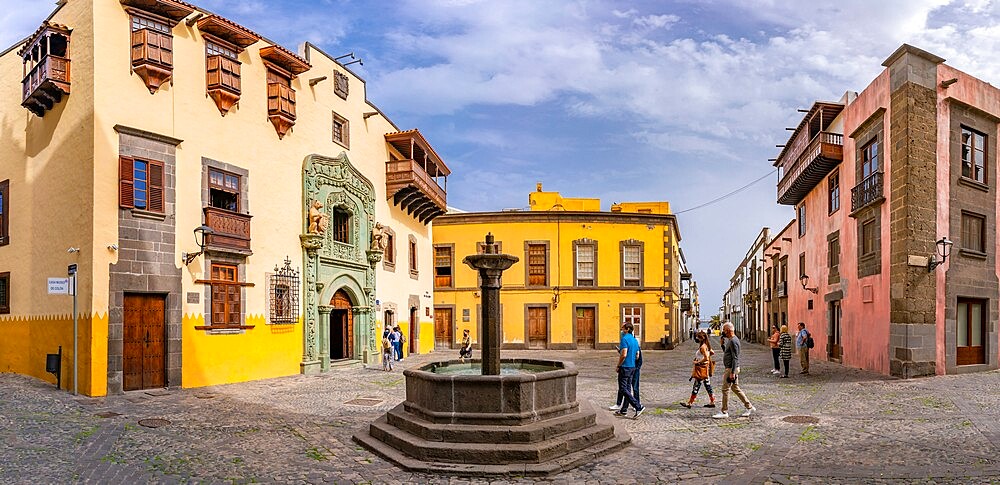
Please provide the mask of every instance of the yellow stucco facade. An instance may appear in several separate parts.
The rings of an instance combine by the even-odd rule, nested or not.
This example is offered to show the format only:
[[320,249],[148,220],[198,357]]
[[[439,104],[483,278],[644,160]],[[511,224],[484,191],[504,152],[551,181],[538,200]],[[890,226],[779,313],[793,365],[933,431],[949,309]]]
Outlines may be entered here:
[[[45,355],[63,347],[62,387],[72,389],[72,297],[47,294],[46,278],[64,276],[70,263],[79,264],[79,392],[96,396],[129,390],[131,340],[162,346],[162,386],[193,387],[331,370],[331,360],[374,362],[376,342],[387,319],[401,326],[415,352],[433,349],[432,269],[431,213],[407,211],[407,202],[444,210],[444,191],[434,184],[448,170],[418,132],[402,132],[366,97],[364,80],[308,42],[297,54],[273,49],[269,41],[206,10],[171,0],[66,0],[44,24],[69,38],[70,92],[37,113],[21,107],[32,86],[22,89],[22,78],[41,72],[32,67],[52,60],[52,52],[31,58],[32,45],[52,49],[50,40],[27,39],[0,54],[0,181],[10,181],[1,205],[7,235],[0,243],[0,274],[7,273],[7,314],[0,314],[0,372],[18,372],[55,383],[55,376],[45,372]],[[224,114],[205,84],[212,43],[228,47],[239,65],[238,101]],[[136,36],[166,25],[169,78],[152,88],[136,55]],[[155,206],[153,191],[143,196],[150,207],[123,206],[123,167],[142,167],[151,191],[161,174],[162,210],[143,210]],[[271,83],[274,71],[289,75],[295,123],[282,134],[276,127]],[[212,173],[231,174],[239,181],[231,189],[232,206],[218,212]],[[148,310],[163,317],[151,337],[137,338],[128,324]],[[275,290],[274,276],[287,260],[297,278],[294,290]],[[310,204],[321,201],[328,231],[310,230]],[[205,224],[216,231],[202,253],[193,230]],[[220,286],[212,265],[233,268],[231,286]],[[413,168],[395,174],[386,163],[410,160]],[[376,223],[383,228],[381,243],[372,236]],[[295,302],[299,312],[288,315],[287,303]],[[140,196],[131,172],[129,190]],[[231,288],[227,296],[212,289]],[[393,183],[398,196],[387,195]],[[397,143],[386,142],[396,132]]]
[[502,336],[503,348],[543,348],[554,349],[611,348],[618,344],[620,324],[627,320],[637,325],[639,339],[645,348],[658,348],[663,341],[678,342],[679,282],[676,257],[680,234],[667,202],[615,204],[611,211],[600,211],[600,200],[563,198],[558,192],[543,192],[540,187],[529,196],[530,211],[447,214],[436,219],[434,232],[436,283],[434,298],[436,347],[457,348],[465,329],[477,341],[481,317],[478,275],[461,261],[467,255],[479,252],[486,233],[493,234],[502,251],[521,259],[503,274],[501,298],[503,324]]

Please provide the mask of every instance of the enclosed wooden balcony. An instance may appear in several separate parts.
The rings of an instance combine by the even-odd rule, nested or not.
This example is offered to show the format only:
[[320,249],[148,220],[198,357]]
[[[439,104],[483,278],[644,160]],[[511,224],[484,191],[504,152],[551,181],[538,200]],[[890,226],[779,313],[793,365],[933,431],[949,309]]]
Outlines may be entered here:
[[24,74],[22,82],[22,106],[41,117],[61,101],[62,97],[70,93],[70,29],[62,25],[46,22],[35,33],[19,54],[23,58]]
[[808,112],[787,142],[774,165],[781,168],[782,174],[777,187],[777,200],[780,205],[797,205],[818,184],[843,160],[843,135],[830,131],[830,126],[843,109],[844,104],[817,102]]
[[251,254],[251,220],[252,216],[238,213],[215,207],[209,206],[204,208],[205,224],[213,230],[214,234],[206,234],[206,249],[244,254]]
[[394,205],[425,224],[447,211],[446,184],[450,171],[426,140],[417,129],[385,135],[387,143],[405,158],[400,160],[389,160],[386,165],[387,198],[392,200]]

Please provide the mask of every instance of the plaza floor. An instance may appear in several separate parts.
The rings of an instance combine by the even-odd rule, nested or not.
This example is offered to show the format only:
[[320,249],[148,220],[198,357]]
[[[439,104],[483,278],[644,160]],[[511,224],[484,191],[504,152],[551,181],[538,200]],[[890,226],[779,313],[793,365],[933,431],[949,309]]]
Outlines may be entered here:
[[[796,361],[789,380],[771,377],[769,348],[745,344],[742,385],[758,411],[751,418],[710,419],[714,409],[678,405],[690,395],[689,364],[695,347],[689,342],[672,351],[647,351],[642,375],[641,397],[648,410],[639,418],[619,421],[634,438],[631,447],[559,475],[543,478],[503,477],[466,478],[407,473],[356,445],[350,436],[404,399],[402,368],[454,356],[446,352],[408,358],[392,372],[358,366],[341,368],[321,376],[298,376],[207,388],[137,392],[97,399],[74,397],[44,382],[14,374],[0,374],[0,483],[529,483],[538,481],[570,484],[611,483],[1000,483],[1000,373],[994,372],[909,380],[897,380],[827,362],[812,362],[811,375],[801,377]],[[541,357],[574,361],[579,368],[578,395],[605,410],[616,394],[613,351],[511,351],[503,357]],[[730,411],[734,417],[743,411],[737,400]],[[698,405],[708,401],[703,390]]]

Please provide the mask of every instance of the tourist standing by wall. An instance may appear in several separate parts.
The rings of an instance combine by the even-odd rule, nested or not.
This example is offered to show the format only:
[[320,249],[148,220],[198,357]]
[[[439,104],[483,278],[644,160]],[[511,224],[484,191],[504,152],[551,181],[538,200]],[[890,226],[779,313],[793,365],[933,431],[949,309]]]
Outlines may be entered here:
[[779,377],[788,378],[789,368],[792,351],[792,340],[789,334],[787,325],[782,325],[779,337],[779,351],[784,370],[783,374]]
[[800,358],[800,362],[802,369],[799,374],[809,374],[809,351],[808,340],[811,339],[811,335],[806,329],[804,322],[798,322],[798,328],[799,330],[796,337],[796,346],[797,346]]

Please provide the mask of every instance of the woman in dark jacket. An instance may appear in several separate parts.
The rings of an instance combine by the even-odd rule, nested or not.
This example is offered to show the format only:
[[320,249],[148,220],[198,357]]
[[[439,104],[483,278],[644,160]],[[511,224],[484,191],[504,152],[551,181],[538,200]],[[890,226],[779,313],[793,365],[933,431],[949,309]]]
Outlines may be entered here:
[[781,332],[779,338],[779,348],[780,358],[783,364],[784,372],[780,377],[783,378],[788,378],[789,364],[792,352],[792,340],[789,334],[787,325],[781,325]]

